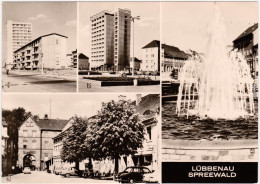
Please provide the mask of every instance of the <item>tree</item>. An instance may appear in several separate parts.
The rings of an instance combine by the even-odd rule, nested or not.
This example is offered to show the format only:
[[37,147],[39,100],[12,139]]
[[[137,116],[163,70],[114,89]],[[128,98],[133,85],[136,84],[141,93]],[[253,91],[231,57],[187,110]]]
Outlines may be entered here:
[[144,125],[140,120],[138,115],[134,113],[134,107],[131,103],[131,101],[125,101],[121,100],[117,102],[113,101],[102,104],[102,108],[96,116],[94,121],[92,122],[87,135],[86,144],[92,152],[94,159],[99,160],[107,158],[115,159],[115,173],[118,173],[118,160],[121,156],[125,156],[132,155],[137,153],[137,149],[142,147],[142,145],[144,138]]
[[20,107],[19,107],[12,110],[2,109],[2,117],[4,118],[8,125],[8,130],[9,140],[11,140],[13,142],[14,146],[14,154],[12,155],[8,155],[8,157],[10,157],[12,164],[12,166],[15,166],[18,159],[18,129],[21,124],[29,117],[32,116],[31,112],[27,112],[24,108]]
[[74,118],[73,116],[72,126],[64,132],[65,134],[62,141],[63,142],[63,146],[61,152],[61,158],[63,161],[70,162],[70,163],[74,162],[76,163],[76,167],[78,167],[79,162],[87,158],[89,158],[89,167],[91,167],[91,157],[92,155],[90,150],[88,150],[84,143],[86,138],[88,124],[88,120],[80,117],[75,116]]

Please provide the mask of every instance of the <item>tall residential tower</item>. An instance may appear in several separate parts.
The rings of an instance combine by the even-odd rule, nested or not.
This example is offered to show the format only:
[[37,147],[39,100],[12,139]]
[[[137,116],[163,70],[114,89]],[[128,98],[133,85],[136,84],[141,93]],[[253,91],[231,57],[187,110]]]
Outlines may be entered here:
[[95,69],[105,71],[112,69],[119,70],[123,70],[127,67],[129,67],[130,57],[130,43],[131,21],[131,11],[126,9],[119,9],[113,13],[107,11],[103,11],[95,15],[90,17],[91,23],[91,33],[92,37],[91,44],[91,69]]
[[7,50],[6,66],[9,70],[13,65],[13,58],[14,60],[13,53],[14,51],[20,48],[32,40],[32,25],[31,23],[21,22],[16,22],[9,20],[8,19],[6,26],[6,36],[7,46],[6,44]]

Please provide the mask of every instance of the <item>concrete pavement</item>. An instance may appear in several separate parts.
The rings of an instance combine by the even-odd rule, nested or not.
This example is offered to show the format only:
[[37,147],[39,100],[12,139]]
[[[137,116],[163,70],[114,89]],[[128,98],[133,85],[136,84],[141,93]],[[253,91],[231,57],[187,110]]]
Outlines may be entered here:
[[2,177],[2,183],[10,183],[12,184],[17,183],[21,184],[22,183],[109,183],[113,184],[114,183],[118,183],[118,182],[111,180],[106,180],[90,179],[86,179],[76,176],[72,176],[69,178],[64,177],[60,175],[56,175],[52,173],[48,173],[45,171],[32,171],[32,173],[30,174],[24,174],[22,173],[14,175],[10,177],[10,181],[9,182],[8,177]]
[[2,72],[2,91],[5,92],[76,92],[76,81],[68,80],[64,79],[60,79],[43,76],[38,72],[24,73],[25,72],[18,73],[14,73],[10,72],[7,76],[5,72]]
[[107,86],[101,87],[97,85],[95,85],[95,81],[93,80],[91,87],[91,88],[86,87],[88,82],[89,84],[89,80],[83,79],[83,77],[81,76],[79,76],[78,83],[79,92],[117,92],[134,92],[138,93],[139,92],[156,93],[160,93],[160,85],[155,85],[137,86]]

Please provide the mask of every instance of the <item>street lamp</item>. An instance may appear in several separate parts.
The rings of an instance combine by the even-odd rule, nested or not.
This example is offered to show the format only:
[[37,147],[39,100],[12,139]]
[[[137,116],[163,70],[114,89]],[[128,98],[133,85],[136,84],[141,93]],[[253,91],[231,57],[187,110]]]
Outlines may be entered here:
[[133,77],[134,75],[135,61],[134,54],[134,23],[135,19],[138,20],[140,20],[140,16],[132,17],[132,15],[130,20],[133,22],[133,57],[132,58],[133,62],[132,75]]

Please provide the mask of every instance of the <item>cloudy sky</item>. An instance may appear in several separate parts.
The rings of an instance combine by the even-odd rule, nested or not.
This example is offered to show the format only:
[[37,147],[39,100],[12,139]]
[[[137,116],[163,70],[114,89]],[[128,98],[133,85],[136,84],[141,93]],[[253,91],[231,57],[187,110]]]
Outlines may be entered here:
[[210,2],[162,2],[161,7],[162,23],[162,41],[167,44],[176,46],[185,51],[189,49],[195,50],[199,52],[205,52],[203,47],[205,40],[207,27],[212,20],[214,15],[214,6],[217,5],[221,13],[224,21],[223,22],[226,28],[226,43],[223,44],[229,45],[233,43],[231,42],[240,35],[244,31],[253,24],[258,22],[258,2],[216,2],[218,3]]
[[32,22],[32,39],[36,38],[43,35],[53,33],[58,33],[63,35],[68,36],[68,48],[67,52],[71,54],[71,51],[76,49],[77,45],[76,43],[77,29],[77,2],[2,2],[2,16],[3,54],[4,59],[6,55],[5,51],[6,37],[5,27],[8,19],[9,20],[25,22]]
[[[80,2],[79,5],[79,52],[86,54],[89,58],[90,54],[90,47],[91,41],[90,28],[91,30],[90,23],[90,16],[94,15],[104,10],[112,11],[113,12],[120,8],[126,8],[131,10],[131,16],[139,16],[142,18],[138,21],[135,21],[135,57],[141,58],[141,48],[153,40],[160,40],[160,3],[156,2]],[[132,55],[132,49],[131,50],[131,57]],[[130,47],[132,48],[132,42]],[[132,35],[132,29],[131,32]]]
[[[6,94],[2,94],[2,108],[11,110],[15,108],[22,107],[27,111],[31,111],[33,115],[39,115],[41,119],[46,113],[50,118],[50,108],[51,110],[51,118],[56,119],[56,118],[63,119],[68,119],[75,115],[75,114],[79,116],[85,117],[89,117],[95,114],[101,107],[101,102],[107,102],[111,100],[117,101],[120,94],[8,94],[4,93]],[[121,94],[126,96],[126,99],[136,100],[136,94]],[[143,93],[142,96],[146,96]]]

